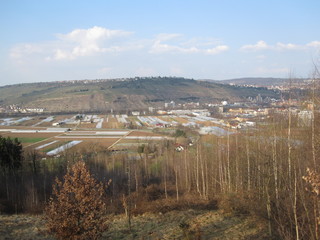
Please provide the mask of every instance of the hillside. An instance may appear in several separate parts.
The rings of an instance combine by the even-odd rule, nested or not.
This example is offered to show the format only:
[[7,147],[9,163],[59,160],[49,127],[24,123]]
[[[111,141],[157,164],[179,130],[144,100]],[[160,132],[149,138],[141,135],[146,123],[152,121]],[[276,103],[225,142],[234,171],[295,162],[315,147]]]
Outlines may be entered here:
[[202,81],[196,81],[191,79],[163,77],[156,77],[152,78],[139,78],[116,80],[93,80],[35,83],[12,85],[0,87],[0,105],[5,106],[12,104],[16,104],[20,107],[27,108],[44,108],[45,111],[54,112],[89,111],[108,111],[111,109],[117,110],[134,109],[144,109],[150,106],[163,106],[164,102],[173,101],[177,103],[194,102],[219,102],[222,100],[240,100],[250,96],[254,97],[259,94],[263,97],[267,96],[276,98],[278,93],[262,88],[252,88],[231,86],[218,83]]

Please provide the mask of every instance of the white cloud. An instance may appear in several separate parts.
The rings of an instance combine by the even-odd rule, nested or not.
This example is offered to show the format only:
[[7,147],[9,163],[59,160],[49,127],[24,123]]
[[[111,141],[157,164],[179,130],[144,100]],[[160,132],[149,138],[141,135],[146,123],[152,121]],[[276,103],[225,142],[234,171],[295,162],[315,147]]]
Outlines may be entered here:
[[162,34],[158,34],[155,39],[157,40],[155,41],[166,41],[174,39],[181,38],[182,36],[181,34],[173,33],[174,34],[164,33],[160,33]]
[[56,39],[52,41],[39,43],[21,44],[13,47],[10,52],[10,57],[14,59],[25,58],[33,54],[46,55],[41,57],[47,61],[56,60],[73,60],[79,57],[88,56],[101,53],[112,52],[119,52],[141,46],[137,45],[135,46],[129,42],[122,41],[122,40],[133,34],[130,32],[119,30],[112,30],[95,26],[88,29],[76,29],[66,34],[56,34]]
[[240,48],[240,50],[247,51],[252,51],[271,50],[276,50],[280,51],[287,50],[304,50],[308,48],[313,47],[319,48],[320,46],[320,41],[315,41],[308,43],[304,45],[299,45],[291,43],[283,43],[279,42],[274,45],[268,45],[265,41],[261,40],[262,41],[259,41],[255,44],[250,45],[245,45]]
[[225,51],[229,50],[229,47],[225,45],[221,45],[217,46],[213,48],[209,49],[207,49],[204,51],[208,54],[218,54]]
[[77,29],[67,34],[58,34],[57,37],[61,41],[60,45],[66,46],[65,49],[55,49],[53,59],[57,60],[68,59],[74,59],[78,57],[85,56],[89,56],[98,53],[110,52],[114,52],[123,51],[122,47],[114,45],[109,41],[119,38],[127,37],[133,33],[120,30],[112,30],[96,26],[88,29]]
[[261,40],[262,41],[258,41],[256,44],[250,45],[245,45],[241,47],[241,50],[254,50],[252,51],[262,50],[270,48],[267,44],[266,42]]
[[199,49],[195,48],[196,47],[185,48],[177,46],[167,44],[163,43],[159,40],[156,40],[152,46],[149,52],[150,53],[159,53],[172,52],[189,53],[195,53],[199,52]]
[[189,39],[181,43],[181,46],[186,47],[195,46],[193,47],[202,48],[208,48],[222,44],[221,40],[213,38],[205,38],[199,37],[196,37]]
[[[71,59],[74,57],[72,55],[67,53],[67,52],[60,49],[56,49],[58,50],[55,50],[55,53],[53,58],[56,60]],[[49,57],[48,59],[50,59]]]
[[20,44],[12,48],[9,54],[11,58],[15,59],[19,59],[23,57],[24,55],[28,55],[38,53],[38,54],[43,52],[43,51],[42,47],[35,44]]
[[[197,53],[212,54],[216,54],[220,53],[229,49],[229,47],[225,45],[221,45],[211,48],[202,48],[199,46],[203,46],[203,43],[199,42],[196,42],[195,39],[189,40],[187,42],[183,41],[179,41],[175,39],[183,37],[179,34],[159,34],[154,40],[154,41],[149,51],[149,53],[155,54],[168,53]],[[166,42],[169,41],[173,42],[175,42],[170,44]],[[206,45],[206,46],[210,44],[208,43],[204,44]],[[212,41],[210,45],[214,43]],[[191,46],[190,43],[194,43]]]
[[181,35],[179,34],[171,34],[164,33],[157,35],[153,41],[153,43],[149,51],[149,53],[157,53],[176,52],[186,53],[191,52],[196,52],[199,50],[193,47],[187,48],[171,44],[165,43],[163,42],[173,41],[177,42],[177,38],[181,38]]
[[179,54],[203,54],[212,55],[221,53],[229,49],[227,45],[218,44],[218,40],[211,38],[206,39],[202,38],[196,38],[186,39],[183,35],[176,33],[164,33],[156,35],[154,38],[136,39],[132,32],[120,30],[113,30],[101,27],[96,26],[86,29],[77,29],[65,34],[60,33],[55,35],[56,38],[51,41],[36,43],[21,44],[13,47],[10,52],[10,57],[15,60],[21,62],[30,62],[31,59],[44,62],[61,61],[70,61],[85,57],[94,56],[102,56],[108,53],[114,54],[131,51],[139,51],[144,54],[150,53],[153,54],[166,54],[170,53]]
[[276,45],[271,47],[271,48],[275,48],[277,50],[298,50],[306,48],[303,46],[290,43],[285,44],[283,43],[278,42]]
[[96,26],[93,27],[88,29],[77,29],[67,34],[57,34],[58,38],[63,39],[61,40],[66,40],[83,43],[95,43],[98,41],[106,39],[111,39],[116,37],[120,37],[127,36],[131,34],[131,32],[124,31],[120,30],[112,30]]
[[320,48],[320,41],[313,41],[309,43],[308,42],[307,46],[310,47]]

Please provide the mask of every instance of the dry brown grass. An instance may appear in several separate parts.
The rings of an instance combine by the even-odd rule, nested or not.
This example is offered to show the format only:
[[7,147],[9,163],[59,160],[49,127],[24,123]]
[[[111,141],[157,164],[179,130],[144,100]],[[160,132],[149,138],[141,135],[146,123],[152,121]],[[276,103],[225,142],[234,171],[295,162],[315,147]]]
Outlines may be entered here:
[[50,240],[55,238],[47,234],[44,225],[44,221],[41,216],[28,215],[22,214],[24,215],[0,215],[0,239],[18,239],[25,240],[30,239],[39,240],[41,239],[46,240]]
[[[171,211],[163,214],[157,213],[146,213],[132,217],[132,228],[131,233],[128,229],[127,220],[124,214],[109,217],[109,230],[103,234],[102,239],[116,240],[137,239],[148,239],[152,240],[161,239],[167,240],[172,239],[187,239],[186,235],[191,239],[196,239],[197,234],[200,234],[202,240],[216,239],[232,239],[236,240],[247,239],[267,239],[266,229],[264,224],[251,217],[241,216],[236,216],[225,214],[220,211],[200,210],[187,210],[183,211]],[[17,239],[26,240],[28,239],[41,240],[39,239],[50,240],[54,238],[46,233],[42,216],[20,215],[13,215],[11,216],[0,216],[0,239]]]

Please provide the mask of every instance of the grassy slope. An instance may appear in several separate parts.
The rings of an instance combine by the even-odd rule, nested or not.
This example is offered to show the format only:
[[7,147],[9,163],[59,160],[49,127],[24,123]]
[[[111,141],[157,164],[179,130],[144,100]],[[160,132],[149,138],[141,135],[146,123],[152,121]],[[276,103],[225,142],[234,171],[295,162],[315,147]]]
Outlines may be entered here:
[[[156,214],[146,213],[132,218],[132,231],[129,233],[126,218],[122,215],[110,217],[109,230],[103,234],[102,239],[110,239],[114,240],[127,239],[187,239],[186,236],[190,239],[196,239],[196,235],[200,233],[202,240],[207,239],[267,239],[265,226],[251,218],[243,216],[233,216],[224,214],[219,211],[197,210],[190,210],[186,211],[174,211],[163,214]],[[40,216],[20,215],[0,216],[0,233],[1,239],[35,239],[53,239],[51,235],[46,234],[43,221]],[[189,228],[183,228],[181,224],[188,224]]]

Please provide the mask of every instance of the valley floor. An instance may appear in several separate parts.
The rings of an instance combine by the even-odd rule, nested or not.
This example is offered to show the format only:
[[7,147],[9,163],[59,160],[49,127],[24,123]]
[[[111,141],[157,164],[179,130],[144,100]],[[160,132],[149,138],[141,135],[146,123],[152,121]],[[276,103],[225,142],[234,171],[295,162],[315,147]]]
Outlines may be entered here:
[[[222,213],[221,211],[195,210],[189,210],[187,211],[173,211],[163,214],[146,213],[132,218],[131,231],[129,231],[126,217],[123,215],[110,216],[110,221],[109,230],[103,234],[102,239],[118,240],[123,239],[142,239],[146,240],[161,239],[199,239],[203,240],[216,239],[268,239],[267,235],[266,226],[255,219],[245,216],[236,216]],[[23,215],[0,215],[0,239],[19,239],[23,240],[32,239],[44,239],[48,240],[54,238],[46,233],[43,220],[41,216]]]

